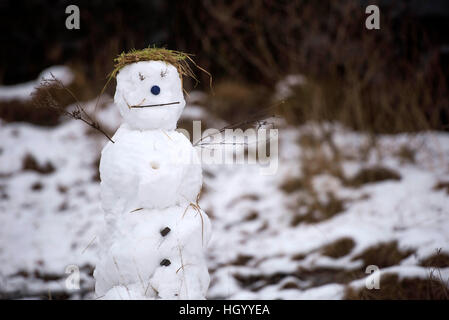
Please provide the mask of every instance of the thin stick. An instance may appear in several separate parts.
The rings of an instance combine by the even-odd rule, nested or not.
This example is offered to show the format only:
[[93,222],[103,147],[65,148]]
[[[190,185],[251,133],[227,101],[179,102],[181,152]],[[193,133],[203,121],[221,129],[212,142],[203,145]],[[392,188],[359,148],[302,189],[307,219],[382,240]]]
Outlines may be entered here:
[[[63,84],[63,82],[55,77],[51,72],[51,79],[42,79],[41,83],[32,94],[35,106],[38,107],[48,107],[53,109],[60,113],[73,118],[73,119],[80,120],[101,133],[110,141],[114,143],[110,136],[100,127],[99,123],[92,118],[85,110],[81,103],[73,92]],[[65,108],[58,103],[52,94],[51,91],[52,88],[65,91],[72,97],[75,102],[75,110],[70,112],[70,111],[65,110]]]
[[178,104],[181,102],[172,102],[170,103],[155,104],[151,105],[139,105],[131,106],[128,108],[142,108],[151,107],[164,106]]
[[81,254],[85,254],[84,253],[91,245],[97,237],[98,236],[95,236],[84,249]]
[[265,112],[269,110],[273,109],[285,103],[285,101],[283,100],[278,102],[271,106],[264,109],[250,119],[225,126],[216,132],[212,133],[200,138],[199,140],[194,143],[193,142],[193,146],[197,146],[216,144],[224,144],[222,143],[204,143],[203,141],[208,138],[214,136],[223,132],[227,129],[233,129],[242,126],[250,124],[258,123],[260,127],[260,121],[265,122],[267,118],[276,117],[276,116],[277,115],[273,114],[266,115]]

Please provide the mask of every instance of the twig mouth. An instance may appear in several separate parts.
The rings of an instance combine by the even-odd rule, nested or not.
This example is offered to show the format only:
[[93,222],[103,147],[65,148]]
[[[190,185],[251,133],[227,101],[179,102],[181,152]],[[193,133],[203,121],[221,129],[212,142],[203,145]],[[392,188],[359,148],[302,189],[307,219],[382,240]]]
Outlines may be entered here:
[[179,102],[174,102],[159,104],[145,105],[141,105],[129,106],[129,108],[139,108],[154,107],[163,106],[179,104],[181,102],[177,101]]

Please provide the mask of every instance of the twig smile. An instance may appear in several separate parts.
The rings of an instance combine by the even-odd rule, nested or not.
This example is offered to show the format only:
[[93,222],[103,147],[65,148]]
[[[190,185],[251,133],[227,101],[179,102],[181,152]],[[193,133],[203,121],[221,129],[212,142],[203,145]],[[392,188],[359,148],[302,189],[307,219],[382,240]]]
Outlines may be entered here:
[[149,105],[141,105],[129,106],[129,108],[139,108],[154,107],[163,106],[179,104],[181,102],[172,102],[170,103],[155,104]]

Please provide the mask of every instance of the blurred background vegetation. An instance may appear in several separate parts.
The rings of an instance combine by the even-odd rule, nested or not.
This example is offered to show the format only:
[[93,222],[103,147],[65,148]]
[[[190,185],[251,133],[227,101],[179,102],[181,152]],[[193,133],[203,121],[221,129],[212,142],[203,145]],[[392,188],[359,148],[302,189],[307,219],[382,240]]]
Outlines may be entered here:
[[[381,30],[369,30],[365,29],[365,8],[368,2],[355,0],[335,1],[314,1],[202,0],[190,2],[153,0],[77,1],[1,1],[0,8],[4,14],[1,20],[0,84],[9,85],[35,79],[44,68],[57,64],[68,64],[75,70],[77,77],[77,95],[84,100],[91,99],[99,94],[113,65],[113,58],[122,51],[156,45],[193,53],[197,62],[213,74],[215,94],[208,98],[208,107],[219,116],[229,121],[242,120],[247,115],[265,106],[268,97],[272,96],[278,82],[290,74],[302,74],[307,80],[306,84],[297,87],[279,111],[290,123],[297,124],[310,120],[336,120],[356,130],[392,133],[430,129],[447,130],[449,121],[448,83],[449,53],[449,6],[446,1],[376,1],[381,10]],[[24,105],[21,111],[3,104],[0,109],[0,117],[8,121],[25,120],[46,125],[55,124],[49,111],[37,117]],[[81,13],[81,30],[67,30],[65,26],[65,8],[71,4],[79,5]],[[210,92],[207,76],[203,74],[199,88]],[[111,85],[106,92],[113,93],[115,85]]]
[[[70,88],[82,102],[95,99],[100,93],[113,67],[113,59],[121,52],[155,45],[192,53],[196,62],[213,74],[213,91],[206,73],[196,72],[201,81],[196,87],[193,81],[185,79],[186,90],[198,89],[205,92],[195,104],[202,104],[208,111],[207,115],[234,123],[244,121],[281,98],[286,100],[276,111],[295,127],[313,120],[322,124],[320,132],[302,130],[298,143],[302,151],[299,158],[301,176],[289,176],[279,187],[286,196],[299,194],[303,196],[291,205],[291,227],[328,221],[345,211],[350,200],[338,194],[322,190],[314,185],[315,178],[323,173],[336,179],[340,185],[355,190],[367,184],[391,180],[401,181],[401,172],[383,166],[380,133],[417,133],[428,129],[449,131],[449,0],[380,0],[376,1],[354,0],[278,0],[228,0],[166,1],[160,0],[22,1],[2,0],[0,4],[1,18],[0,86],[8,86],[35,80],[43,69],[56,65],[69,65],[76,76]],[[31,100],[0,100],[0,119],[10,122],[22,121],[44,126],[56,126],[62,119],[53,109],[36,109]],[[425,286],[433,285],[433,279],[423,284],[420,279],[413,285],[392,275],[384,280],[381,298],[448,298],[447,284],[435,286],[442,290],[435,293]],[[388,242],[366,249],[353,259],[363,259],[363,266],[374,264],[384,267],[398,265],[414,252],[400,249],[397,242]],[[331,283],[346,283],[365,276],[364,272],[316,268],[293,273],[293,277],[311,279],[313,286]],[[337,145],[334,132],[325,125],[333,120],[354,130],[369,134],[366,142],[347,150]],[[336,258],[348,255],[357,242],[348,236],[322,247],[323,255]],[[391,148],[402,163],[415,163],[420,148],[407,145],[412,135],[402,144]],[[366,30],[365,25],[367,4],[379,4],[381,15],[380,30]],[[250,288],[262,280],[269,284],[277,283],[289,274],[275,274],[271,277],[259,276],[253,277],[235,276],[243,288]],[[78,5],[81,13],[81,30],[67,30],[65,8],[72,4]],[[35,171],[43,175],[56,169],[52,166],[39,164],[31,155],[23,159],[23,170]],[[421,266],[449,267],[449,256],[445,252],[420,261]],[[343,170],[344,161],[356,160],[365,165],[351,177]],[[58,101],[65,107],[74,102],[65,92],[54,91]],[[346,291],[345,298],[374,298],[367,292]],[[214,173],[205,170],[206,183],[202,194],[214,194],[209,185]],[[449,181],[442,176],[433,189],[449,191]],[[291,92],[283,97],[279,97],[281,82],[291,82]],[[264,201],[264,196],[245,194],[236,200]],[[245,266],[251,257],[240,256],[231,266]],[[246,221],[261,219],[265,213],[252,210]],[[379,163],[374,166],[369,160],[372,150],[377,151]],[[96,172],[93,181],[97,186],[99,155],[92,165]],[[193,125],[190,118],[181,120],[180,126],[187,129]],[[116,86],[113,81],[106,89],[106,94],[113,95]],[[300,261],[310,252],[301,252],[292,259]],[[31,188],[36,192],[45,184],[43,180]],[[66,185],[58,193],[68,193]],[[214,220],[212,208],[206,208],[208,212]],[[427,158],[437,158],[433,152]]]

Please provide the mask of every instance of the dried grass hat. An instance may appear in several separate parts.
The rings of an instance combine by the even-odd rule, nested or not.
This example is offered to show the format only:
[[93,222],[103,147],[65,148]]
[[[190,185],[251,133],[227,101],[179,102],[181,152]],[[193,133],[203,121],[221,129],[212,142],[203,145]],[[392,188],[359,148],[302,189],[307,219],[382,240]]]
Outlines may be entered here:
[[190,63],[200,70],[206,73],[210,77],[210,81],[212,81],[210,73],[196,64],[192,58],[193,55],[182,52],[181,51],[171,50],[163,48],[151,47],[139,50],[133,49],[126,53],[121,53],[118,57],[114,59],[114,70],[111,72],[110,77],[115,77],[120,70],[127,65],[142,61],[163,61],[172,65],[178,70],[181,80],[186,76],[191,78],[198,82],[198,80],[195,75],[190,66]]

